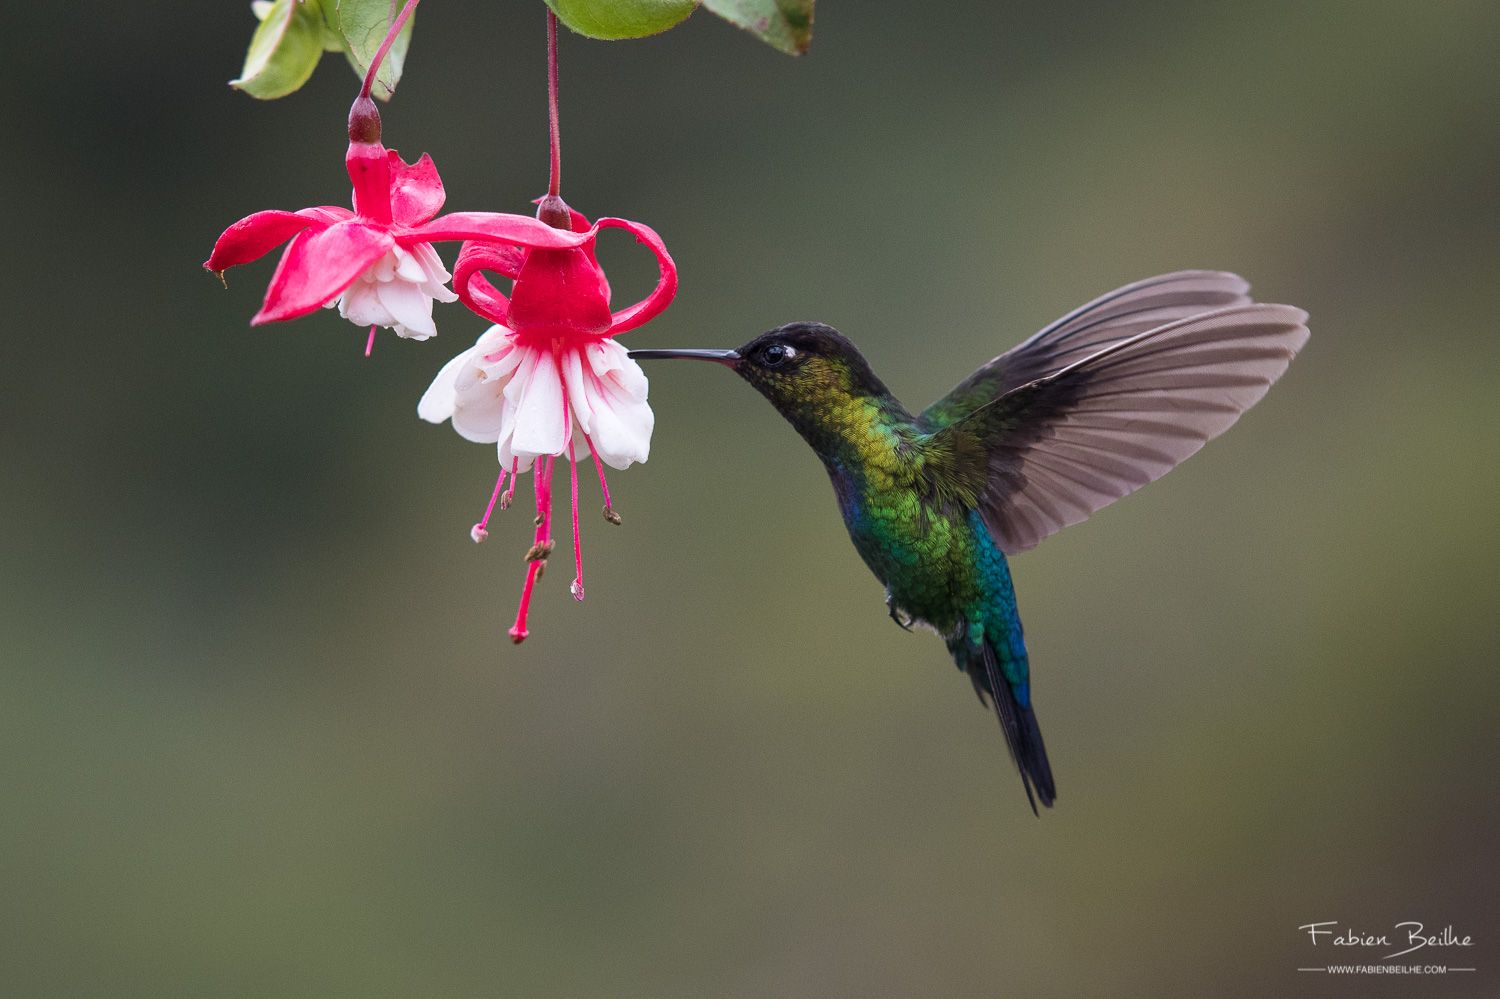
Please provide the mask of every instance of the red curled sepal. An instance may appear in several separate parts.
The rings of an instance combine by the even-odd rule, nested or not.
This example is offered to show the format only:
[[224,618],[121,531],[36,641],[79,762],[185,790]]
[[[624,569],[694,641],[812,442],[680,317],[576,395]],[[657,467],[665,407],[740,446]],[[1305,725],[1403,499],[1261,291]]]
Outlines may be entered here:
[[525,251],[516,246],[475,241],[463,243],[453,270],[453,289],[460,299],[472,312],[503,326],[509,326],[509,299],[503,294],[484,276],[483,271],[490,271],[512,280],[518,276],[525,259]]
[[637,238],[637,242],[650,248],[657,258],[659,270],[658,285],[645,299],[625,309],[613,313],[610,335],[614,336],[645,324],[665,310],[676,295],[678,276],[675,264],[658,234],[650,226],[618,218],[606,217],[595,222],[594,231],[609,228],[625,229]]

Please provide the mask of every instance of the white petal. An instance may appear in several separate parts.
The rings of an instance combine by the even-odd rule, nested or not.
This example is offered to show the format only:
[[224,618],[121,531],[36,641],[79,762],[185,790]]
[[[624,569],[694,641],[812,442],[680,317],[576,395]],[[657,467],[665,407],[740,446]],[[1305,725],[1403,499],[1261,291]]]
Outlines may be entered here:
[[503,392],[505,381],[493,382],[484,379],[482,369],[473,365],[459,374],[459,390],[452,419],[454,428],[465,439],[480,443],[495,443],[500,439],[506,402]]
[[568,350],[561,357],[562,372],[566,383],[569,408],[572,416],[583,433],[592,434],[592,410],[586,390],[584,361],[581,350]]
[[427,339],[437,334],[432,317],[433,302],[416,284],[403,280],[393,280],[376,286],[379,299],[394,321],[393,327],[399,335],[413,339]]
[[626,395],[604,382],[589,386],[590,400],[594,410],[594,430],[591,436],[600,459],[615,468],[627,468],[631,463],[647,461],[649,455],[651,434],[654,427],[654,415],[648,403],[643,399]]
[[394,278],[414,284],[420,284],[426,280],[426,273],[420,262],[404,248],[398,245],[389,250],[396,264],[394,272]]
[[470,359],[476,348],[470,348],[449,360],[440,370],[418,403],[418,414],[421,419],[435,423],[441,423],[452,417],[455,409],[456,387],[460,371]]
[[647,401],[647,379],[637,363],[629,358],[625,349],[612,341],[603,341],[597,349],[591,348],[587,354],[592,368],[585,379],[585,398],[593,424],[591,437],[601,460],[616,468],[625,468],[634,462],[645,462],[649,456],[650,439],[654,426],[654,415]]
[[339,301],[339,311],[341,316],[358,326],[368,326],[375,325],[389,327],[395,322],[390,316],[388,310],[382,305],[376,292],[377,284],[359,279],[347,289]]
[[567,426],[564,410],[561,376],[550,352],[536,351],[536,360],[529,377],[523,382],[519,372],[507,388],[507,396],[520,384],[511,447],[518,456],[556,455],[561,453],[565,445]]
[[418,243],[410,246],[408,250],[424,272],[423,291],[439,302],[450,303],[458,300],[458,296],[444,285],[451,279],[451,274],[446,270],[439,256],[430,243]]

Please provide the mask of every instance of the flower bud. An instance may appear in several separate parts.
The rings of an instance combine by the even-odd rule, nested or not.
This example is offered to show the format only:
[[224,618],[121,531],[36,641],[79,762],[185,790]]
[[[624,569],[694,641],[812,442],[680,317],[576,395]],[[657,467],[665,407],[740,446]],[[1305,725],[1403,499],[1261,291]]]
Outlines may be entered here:
[[374,101],[368,96],[361,96],[352,104],[348,120],[348,134],[351,142],[372,144],[381,141],[381,119]]

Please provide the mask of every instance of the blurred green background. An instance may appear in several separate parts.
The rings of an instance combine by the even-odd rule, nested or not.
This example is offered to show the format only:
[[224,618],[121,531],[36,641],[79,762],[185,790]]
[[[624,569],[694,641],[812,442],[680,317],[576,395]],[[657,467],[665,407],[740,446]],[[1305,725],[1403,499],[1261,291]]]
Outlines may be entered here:
[[[345,201],[342,122],[356,81],[333,59],[292,99],[265,105],[228,90],[253,23],[245,3],[146,5],[16,6],[0,55],[7,227],[0,439],[0,994],[19,996],[1031,996],[1496,995],[1500,988],[1497,610],[1500,212],[1500,11],[1493,2],[840,3],[824,0],[812,55],[791,61],[705,14],[653,41],[563,43],[564,192],[574,207],[652,223],[681,263],[681,296],[632,346],[729,346],[792,318],[830,321],[855,338],[899,396],[922,406],[976,365],[1073,306],[1127,281],[1181,267],[1230,268],[1313,315],[1310,347],[1257,411],[1175,474],[1014,562],[1060,803],[1033,819],[995,726],[931,636],[900,633],[843,533],[821,466],[756,394],[702,365],[653,370],[654,457],[612,481],[624,528],[587,516],[588,602],[574,605],[561,566],[540,585],[528,644],[507,643],[530,528],[525,509],[503,516],[482,548],[467,540],[495,474],[492,452],[415,419],[414,404],[436,369],[484,325],[453,305],[427,345],[382,338],[365,361],[362,333],[327,312],[280,328],[248,329],[272,262],[232,274],[227,294],[198,265],[225,224],[255,209]],[[453,208],[523,210],[546,182],[541,4],[430,1],[385,132],[389,145],[437,158]],[[1293,970],[1335,959],[1296,928],[1319,919],[1380,931],[1405,918],[1474,935],[1476,947],[1441,958],[1479,971],[1440,979],[1330,979]],[[650,263],[623,238],[602,251],[621,298],[650,286]]]

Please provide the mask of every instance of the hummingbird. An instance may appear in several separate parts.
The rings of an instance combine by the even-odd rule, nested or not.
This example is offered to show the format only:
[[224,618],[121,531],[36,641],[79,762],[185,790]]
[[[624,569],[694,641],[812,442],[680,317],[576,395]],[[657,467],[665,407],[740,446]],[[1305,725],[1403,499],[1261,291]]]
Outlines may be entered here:
[[1056,787],[1034,708],[1028,654],[1007,559],[1164,475],[1228,428],[1281,376],[1308,339],[1307,314],[1296,307],[1252,302],[1247,281],[1229,272],[1181,271],[1129,284],[1074,310],[974,371],[945,396],[914,415],[889,391],[852,342],[830,325],[798,321],[765,332],[736,349],[643,349],[629,352],[635,359],[697,359],[725,365],[765,396],[817,454],[827,470],[849,536],[866,565],[884,586],[889,617],[908,631],[918,624],[937,633],[983,705],[996,714],[1033,812],[1056,801]]

